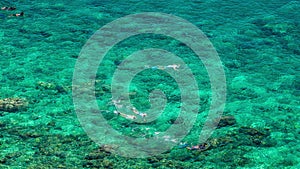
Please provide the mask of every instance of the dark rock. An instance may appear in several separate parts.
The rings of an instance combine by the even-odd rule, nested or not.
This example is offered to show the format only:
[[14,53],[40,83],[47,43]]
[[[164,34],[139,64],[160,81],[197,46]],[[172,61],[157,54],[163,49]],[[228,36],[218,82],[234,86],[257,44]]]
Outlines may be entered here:
[[225,116],[221,117],[221,118],[219,122],[218,127],[219,128],[229,126],[231,126],[235,124],[236,122],[236,118],[235,120],[234,116]]
[[263,130],[259,130],[254,128],[246,127],[241,127],[239,130],[239,132],[247,135],[254,136],[268,136],[269,134],[269,130],[267,129]]

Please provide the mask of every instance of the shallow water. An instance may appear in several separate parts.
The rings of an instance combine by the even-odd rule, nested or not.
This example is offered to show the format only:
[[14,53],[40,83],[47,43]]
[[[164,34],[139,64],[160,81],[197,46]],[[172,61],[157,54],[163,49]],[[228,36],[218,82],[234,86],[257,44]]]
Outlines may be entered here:
[[[1,6],[12,6],[18,8],[13,11],[0,10],[0,69],[0,168],[220,168],[299,168],[300,151],[299,143],[300,125],[299,121],[300,83],[299,77],[300,57],[300,22],[299,1],[278,0],[264,1],[242,1],[232,0],[222,1],[214,0],[206,1],[196,0],[188,2],[182,0],[168,1],[128,1],[57,0],[51,1],[0,1]],[[188,46],[170,37],[162,35],[144,34],[133,36],[117,44],[107,52],[97,71],[95,86],[95,96],[100,112],[111,127],[125,136],[144,139],[155,138],[162,139],[162,146],[172,144],[171,150],[144,158],[127,158],[125,154],[137,155],[134,149],[126,149],[126,143],[112,137],[107,129],[101,128],[85,132],[83,123],[77,117],[73,102],[72,88],[83,93],[94,83],[86,82],[83,87],[74,86],[74,68],[82,50],[87,41],[98,29],[115,20],[130,14],[135,14],[143,12],[159,12],[173,15],[191,22],[207,36],[220,57],[226,77],[226,102],[220,123],[206,143],[210,146],[199,143],[199,136],[207,118],[212,98],[211,85],[207,70],[202,62]],[[125,96],[129,94],[132,105],[127,107],[120,103],[113,104],[111,85],[116,70],[127,57],[137,51],[151,48],[157,48],[166,50],[178,56],[185,65],[176,70],[166,65],[179,64],[180,60],[165,58],[162,63],[151,57],[136,63],[134,59],[129,62],[143,70],[132,79],[128,92],[118,93]],[[199,90],[191,90],[190,97],[194,92],[200,95],[199,105],[195,105],[192,101],[186,103],[191,109],[195,109],[197,114],[186,114],[178,119],[183,101],[181,95],[185,90],[179,87],[188,87],[192,82],[186,77],[181,75],[186,69],[191,69]],[[160,99],[154,112],[149,112],[145,118],[134,113],[133,108],[145,113],[150,108],[149,93],[157,88],[165,92],[166,102],[164,109],[157,111],[164,102]],[[172,126],[188,123],[194,122],[183,140],[177,135],[159,135]],[[122,88],[129,75],[124,71],[116,86]],[[89,136],[94,132],[104,133],[99,142],[95,142]],[[169,75],[173,73],[180,76],[182,86]],[[201,144],[202,149],[190,150],[185,147]],[[124,115],[114,113],[118,106],[123,106]],[[140,121],[132,121],[128,115],[135,115]],[[119,149],[123,150],[123,156],[113,154]],[[22,17],[10,16],[22,12],[26,13]],[[89,101],[81,103],[89,108]],[[178,32],[186,35],[185,28]],[[150,146],[157,148],[154,143],[148,142]],[[94,118],[92,124],[100,125]],[[20,101],[8,98],[20,98]],[[209,120],[218,122],[218,118]],[[177,129],[183,132],[185,127]],[[130,29],[122,28],[121,32]],[[116,36],[119,30],[111,35]],[[94,65],[96,61],[88,64]]]

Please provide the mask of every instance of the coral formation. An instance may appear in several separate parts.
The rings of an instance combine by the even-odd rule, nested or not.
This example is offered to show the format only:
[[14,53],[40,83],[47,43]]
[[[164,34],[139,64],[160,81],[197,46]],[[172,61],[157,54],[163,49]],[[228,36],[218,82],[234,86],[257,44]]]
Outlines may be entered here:
[[71,87],[59,85],[53,83],[41,81],[40,81],[38,82],[37,83],[36,87],[37,89],[46,90],[50,90],[57,91],[59,93],[67,93]]
[[1,99],[0,102],[0,111],[14,112],[25,109],[28,105],[28,103],[26,99],[18,98],[4,98],[6,99]]

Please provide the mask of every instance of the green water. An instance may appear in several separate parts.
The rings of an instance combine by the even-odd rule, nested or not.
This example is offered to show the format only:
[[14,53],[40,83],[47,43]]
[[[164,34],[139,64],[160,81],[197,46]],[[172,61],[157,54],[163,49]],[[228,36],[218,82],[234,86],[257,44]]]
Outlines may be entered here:
[[[123,1],[93,0],[18,1],[0,1],[1,7],[8,6],[17,7],[12,11],[0,10],[0,88],[0,168],[130,168],[294,168],[300,168],[300,121],[299,117],[300,111],[300,44],[300,1],[281,0],[261,1],[214,0],[206,1],[201,0],[185,1],[181,0],[163,1],[127,0]],[[184,139],[166,138],[165,141],[177,143],[172,149],[160,154],[145,158],[129,158],[109,152],[119,148],[124,144],[106,145],[96,144],[84,131],[78,119],[73,105],[72,84],[73,72],[81,50],[91,36],[103,26],[121,17],[141,12],[162,12],[180,17],[194,24],[207,36],[218,53],[225,73],[227,90],[225,108],[221,122],[207,142],[210,146],[202,151],[188,149],[177,145],[185,142],[190,146],[199,144],[198,139],[210,106],[211,98],[210,80],[203,64],[188,47],[173,39],[162,35],[142,35],[131,37],[114,46],[107,54],[100,65],[96,76],[95,91],[98,106],[103,116],[114,129],[127,136],[141,138],[150,138],[181,121],[176,121],[181,103],[180,95],[182,90],[178,88],[177,82],[162,69],[146,69],[133,78],[128,92],[133,106],[142,112],[150,108],[149,93],[156,88],[164,91],[167,99],[164,111],[157,119],[148,123],[137,123],[113,113],[116,107],[111,100],[111,90],[110,86],[114,72],[123,59],[136,51],[149,48],[158,48],[166,50],[180,57],[192,71],[199,87],[200,98],[198,115],[192,128]],[[25,15],[20,17],[10,16],[23,11]],[[13,98],[20,98],[18,105]]]

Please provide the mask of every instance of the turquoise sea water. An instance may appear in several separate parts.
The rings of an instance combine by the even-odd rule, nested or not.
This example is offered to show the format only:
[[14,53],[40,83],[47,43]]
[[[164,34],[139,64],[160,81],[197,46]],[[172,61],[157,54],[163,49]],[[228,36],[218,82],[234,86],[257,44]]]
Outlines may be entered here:
[[[0,10],[0,73],[0,168],[164,168],[300,168],[300,115],[300,44],[300,1],[280,0],[261,1],[213,0],[208,1],[200,0],[186,1],[180,0],[164,1],[127,0],[123,1],[111,0],[64,0],[42,1],[0,1],[1,7],[8,6],[17,7],[12,11]],[[137,123],[114,113],[117,105],[112,104],[110,86],[114,72],[122,60],[136,51],[149,48],[158,48],[166,50],[180,57],[192,71],[199,87],[200,98],[198,115],[192,129],[183,140],[165,137],[166,142],[177,143],[172,149],[160,154],[145,158],[129,158],[112,153],[125,144],[97,144],[84,132],[74,109],[72,94],[72,81],[75,64],[83,47],[91,36],[103,26],[121,17],[142,12],[162,12],[180,17],[194,24],[208,37],[218,53],[225,72],[227,89],[225,109],[219,125],[207,141],[208,147],[200,150],[189,150],[179,143],[186,143],[188,147],[199,144],[199,136],[208,112],[211,100],[210,81],[205,67],[190,49],[176,40],[162,35],[142,35],[131,37],[114,46],[104,58],[96,75],[95,90],[98,106],[103,116],[114,129],[127,136],[141,138],[151,138],[173,125],[180,123],[180,119],[176,121],[181,103],[180,94],[182,90],[178,88],[177,82],[162,69],[146,69],[133,78],[128,92],[133,106],[142,112],[150,108],[149,93],[155,89],[161,89],[166,95],[167,101],[164,110],[157,120],[146,123]],[[10,16],[24,11],[24,16]],[[161,63],[154,63],[159,67]],[[171,68],[167,70],[177,72]],[[108,133],[103,133],[104,138]]]

